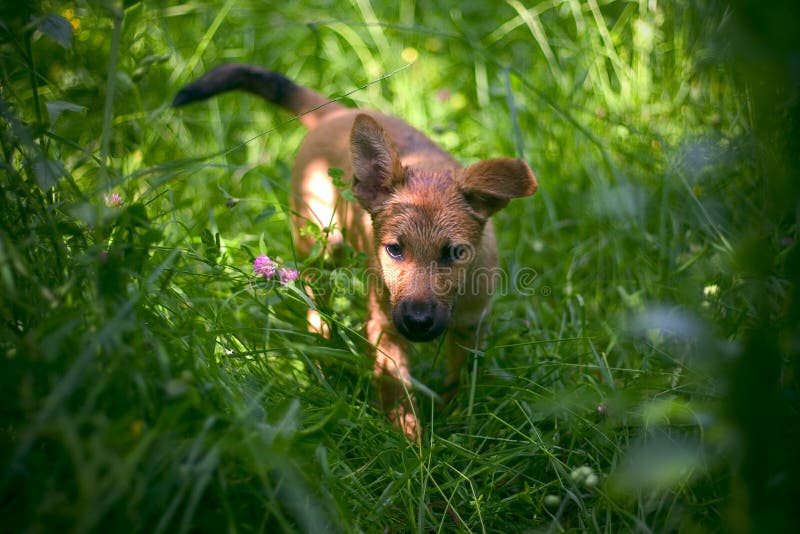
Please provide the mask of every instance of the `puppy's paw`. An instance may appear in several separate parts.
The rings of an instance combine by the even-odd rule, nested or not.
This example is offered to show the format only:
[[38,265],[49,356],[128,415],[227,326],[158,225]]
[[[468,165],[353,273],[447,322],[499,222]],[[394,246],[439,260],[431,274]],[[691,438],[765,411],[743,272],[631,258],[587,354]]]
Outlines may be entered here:
[[414,412],[401,404],[389,412],[388,416],[392,424],[400,429],[412,443],[419,443],[421,436],[421,428],[418,420]]

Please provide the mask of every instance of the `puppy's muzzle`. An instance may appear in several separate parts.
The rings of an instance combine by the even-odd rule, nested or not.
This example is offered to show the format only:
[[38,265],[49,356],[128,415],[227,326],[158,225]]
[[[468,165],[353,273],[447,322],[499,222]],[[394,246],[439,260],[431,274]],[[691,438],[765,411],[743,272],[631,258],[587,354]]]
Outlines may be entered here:
[[430,341],[442,334],[448,323],[448,314],[446,309],[434,300],[409,300],[402,301],[395,306],[392,313],[393,322],[402,335],[411,341],[418,342]]

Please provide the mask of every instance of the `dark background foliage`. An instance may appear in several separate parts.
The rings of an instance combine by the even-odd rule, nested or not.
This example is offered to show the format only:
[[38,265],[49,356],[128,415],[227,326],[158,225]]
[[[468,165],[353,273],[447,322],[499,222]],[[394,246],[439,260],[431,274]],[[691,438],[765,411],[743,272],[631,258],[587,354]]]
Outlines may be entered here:
[[[800,145],[798,8],[792,3],[607,1],[374,3],[321,1],[297,3],[26,2],[0,6],[0,317],[0,392],[0,514],[8,530],[283,531],[789,531],[797,523],[800,308],[797,294]],[[466,163],[497,155],[520,155],[532,164],[542,187],[535,198],[516,202],[495,217],[507,286],[495,298],[486,350],[475,350],[454,403],[442,408],[424,393],[441,383],[439,346],[420,346],[414,356],[426,434],[420,448],[407,442],[372,404],[369,350],[362,336],[364,255],[350,254],[337,267],[318,253],[304,259],[294,252],[287,200],[291,161],[304,132],[292,118],[250,97],[232,94],[176,112],[168,106],[177,89],[209,68],[225,61],[258,62],[352,105],[382,109],[403,117]],[[312,304],[299,283],[284,286],[254,277],[251,264],[260,253],[302,272],[318,297]],[[330,340],[306,332],[307,306],[317,306],[333,328]]]

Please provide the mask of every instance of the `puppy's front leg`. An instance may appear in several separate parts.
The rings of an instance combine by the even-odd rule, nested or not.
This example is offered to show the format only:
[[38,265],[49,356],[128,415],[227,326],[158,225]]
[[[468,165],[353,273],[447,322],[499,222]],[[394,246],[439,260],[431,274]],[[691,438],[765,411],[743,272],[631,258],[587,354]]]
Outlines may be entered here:
[[476,334],[477,326],[473,326],[471,329],[465,328],[454,328],[449,331],[447,340],[448,352],[446,363],[446,368],[445,387],[441,396],[444,403],[446,404],[450,402],[457,392],[459,385],[462,368],[470,352],[469,348],[474,347],[476,342]]
[[445,404],[450,402],[458,390],[461,373],[464,364],[468,359],[469,354],[474,350],[482,350],[485,346],[487,329],[484,320],[489,312],[491,306],[487,303],[476,302],[471,304],[473,310],[481,310],[460,317],[450,328],[447,335],[447,345],[448,351],[446,366],[445,388],[441,397]]
[[412,394],[408,358],[409,344],[396,330],[390,320],[382,310],[373,308],[367,323],[367,333],[369,342],[375,347],[374,377],[382,408],[394,425],[401,429],[411,441],[418,441],[420,437],[420,429],[417,417],[417,404]]

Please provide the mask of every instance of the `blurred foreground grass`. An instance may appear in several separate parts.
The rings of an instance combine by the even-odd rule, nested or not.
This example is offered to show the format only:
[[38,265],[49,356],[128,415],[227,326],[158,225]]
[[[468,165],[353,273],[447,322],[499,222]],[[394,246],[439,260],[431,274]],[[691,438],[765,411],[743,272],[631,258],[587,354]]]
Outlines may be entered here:
[[[0,514],[8,531],[74,530],[219,531],[716,531],[786,532],[798,519],[798,387],[798,163],[797,37],[791,37],[798,11],[789,1],[768,9],[746,2],[519,1],[382,5],[358,0],[269,5],[259,2],[156,4],[30,2],[0,8],[0,105],[3,158],[0,180],[0,387]],[[304,131],[289,117],[246,95],[228,95],[177,113],[167,106],[179,86],[224,60],[263,64],[352,105],[377,108],[405,117],[466,163],[497,155],[519,155],[530,162],[542,184],[537,198],[516,202],[496,217],[501,260],[509,282],[492,311],[489,345],[471,361],[456,402],[445,410],[424,399],[425,444],[417,449],[390,427],[372,403],[368,350],[362,338],[357,256],[338,272],[321,258],[295,256],[288,219],[287,192],[291,161]],[[319,306],[336,328],[330,341],[306,332],[307,301],[299,285],[271,285],[252,277],[251,262],[264,253],[291,267],[318,273]],[[433,388],[442,380],[436,347],[420,347],[415,377]]]

